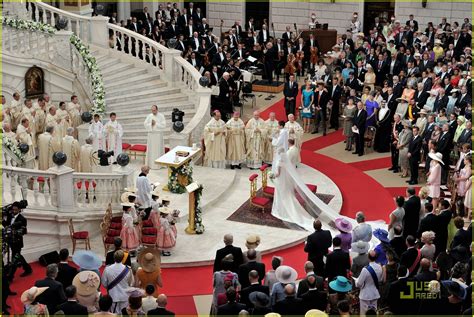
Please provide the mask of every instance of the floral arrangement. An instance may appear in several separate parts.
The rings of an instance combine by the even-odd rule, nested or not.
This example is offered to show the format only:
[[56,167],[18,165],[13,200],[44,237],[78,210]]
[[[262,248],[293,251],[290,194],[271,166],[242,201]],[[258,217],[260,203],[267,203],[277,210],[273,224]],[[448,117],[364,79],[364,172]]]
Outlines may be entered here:
[[16,19],[8,17],[3,17],[2,20],[2,24],[5,25],[9,26],[16,29],[21,30],[36,31],[53,35],[54,33],[55,35],[56,30],[53,26],[39,22]]
[[198,188],[195,192],[195,220],[194,218],[195,226],[195,232],[196,234],[200,234],[204,233],[205,229],[204,225],[202,223],[202,210],[200,206],[201,199],[202,195],[203,187],[200,183]]
[[[186,186],[193,182],[192,176],[193,168],[188,164],[184,164],[177,168],[170,167],[171,173],[168,182],[168,189],[173,193],[181,194],[186,192]],[[187,183],[185,185],[184,179],[187,179]]]
[[91,83],[93,96],[93,104],[91,110],[92,114],[104,114],[106,105],[105,100],[105,91],[101,73],[96,60],[94,56],[90,52],[89,48],[84,44],[80,38],[73,34],[70,39],[71,44],[76,48],[83,60],[89,72],[90,76]]
[[9,150],[22,162],[26,161],[25,160],[25,155],[20,151],[18,147],[10,138],[3,136],[2,135],[3,145],[3,146]]

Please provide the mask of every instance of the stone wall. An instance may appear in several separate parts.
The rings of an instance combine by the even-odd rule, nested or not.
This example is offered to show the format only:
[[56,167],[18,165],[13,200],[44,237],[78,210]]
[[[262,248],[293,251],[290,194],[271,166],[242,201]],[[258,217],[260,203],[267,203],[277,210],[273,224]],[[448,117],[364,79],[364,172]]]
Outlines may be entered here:
[[214,27],[213,33],[216,35],[220,35],[220,24],[221,19],[224,20],[223,28],[222,31],[225,32],[233,25],[234,25],[235,21],[240,20],[243,27],[245,23],[244,19],[245,13],[245,2],[207,2],[207,11],[208,21],[210,26]]

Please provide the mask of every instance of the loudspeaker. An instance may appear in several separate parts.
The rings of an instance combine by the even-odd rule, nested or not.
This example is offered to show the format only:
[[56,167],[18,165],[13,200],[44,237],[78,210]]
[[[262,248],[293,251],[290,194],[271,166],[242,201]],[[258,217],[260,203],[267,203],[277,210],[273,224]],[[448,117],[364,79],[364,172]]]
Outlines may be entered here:
[[59,254],[57,251],[53,251],[42,255],[39,259],[39,263],[43,266],[46,266],[50,264],[60,263]]

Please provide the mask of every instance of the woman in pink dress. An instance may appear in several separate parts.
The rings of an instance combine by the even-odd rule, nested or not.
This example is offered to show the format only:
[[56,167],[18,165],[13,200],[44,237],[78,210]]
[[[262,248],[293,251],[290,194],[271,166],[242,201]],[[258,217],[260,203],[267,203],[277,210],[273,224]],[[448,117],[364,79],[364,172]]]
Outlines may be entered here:
[[120,236],[122,240],[122,244],[123,248],[129,251],[137,249],[140,243],[139,237],[138,228],[134,226],[133,219],[131,214],[131,210],[134,204],[128,203],[122,203],[123,208],[122,225]]
[[154,227],[158,229],[160,222],[160,218],[158,209],[162,206],[159,202],[159,189],[157,186],[154,191],[150,194],[152,194],[152,201],[151,206],[152,208],[150,212],[149,218],[152,222]]
[[454,179],[456,183],[456,192],[458,197],[462,198],[465,194],[466,188],[465,188],[467,184],[466,181],[470,178],[471,174],[471,157],[469,156],[465,156],[464,161],[465,167],[455,174]]
[[439,164],[444,164],[442,160],[443,156],[441,153],[437,152],[438,153],[430,153],[428,154],[431,159],[429,172],[428,173],[427,183],[429,190],[429,195],[432,199],[433,209],[435,210],[438,204],[440,196],[441,174],[441,165]]
[[170,256],[171,254],[170,250],[176,245],[177,230],[176,229],[173,218],[171,214],[171,209],[167,207],[159,207],[160,217],[160,223],[158,227],[157,242],[157,247],[162,250],[162,256]]
[[466,182],[465,188],[464,201],[464,205],[468,215],[469,220],[470,219],[472,219],[472,189],[471,191],[472,184],[472,180],[473,176],[471,175]]

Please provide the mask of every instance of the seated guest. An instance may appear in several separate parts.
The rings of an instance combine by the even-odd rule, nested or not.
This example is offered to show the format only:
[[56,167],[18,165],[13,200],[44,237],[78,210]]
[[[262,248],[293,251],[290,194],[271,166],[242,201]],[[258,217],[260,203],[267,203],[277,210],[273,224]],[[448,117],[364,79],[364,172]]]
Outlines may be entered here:
[[276,303],[284,299],[285,297],[285,286],[290,284],[296,287],[295,281],[296,281],[298,275],[295,269],[291,267],[287,266],[279,266],[276,271],[276,275],[278,283],[274,284],[271,293],[271,306],[274,307]]
[[244,304],[238,303],[236,301],[237,292],[236,291],[233,287],[229,287],[226,292],[227,302],[226,304],[222,305],[217,308],[217,315],[238,315],[241,311],[245,309],[246,307]]
[[58,265],[58,275],[56,279],[56,281],[62,283],[64,289],[69,286],[72,285],[72,282],[77,273],[77,269],[69,265],[68,261],[69,257],[69,253],[68,249],[61,249],[59,253],[60,262]]
[[167,303],[167,296],[164,294],[160,294],[157,299],[157,308],[148,311],[147,316],[175,316],[175,313],[170,311],[166,309]]
[[71,285],[72,286],[68,286],[65,290],[65,293],[67,297],[67,301],[64,303],[58,306],[58,309],[63,312],[65,316],[80,316],[84,315],[87,316],[88,314],[87,308],[77,302],[77,290],[75,286]]
[[131,266],[131,260],[130,256],[128,252],[122,249],[122,240],[119,236],[114,239],[114,250],[108,252],[107,251],[105,264],[108,266],[114,264],[114,253],[118,250],[122,250],[124,253],[124,258],[122,263],[128,266]]
[[24,306],[24,316],[49,316],[47,305],[41,304],[37,301],[37,297],[49,288],[47,287],[38,287],[34,286],[24,291],[21,296],[21,301]]
[[113,301],[110,295],[102,295],[99,299],[99,311],[93,314],[93,316],[106,316],[113,317],[118,316],[115,314],[110,312],[111,306],[112,308]]
[[48,287],[38,299],[39,302],[46,305],[50,314],[56,313],[58,305],[63,303],[67,300],[62,284],[55,280],[58,274],[58,268],[57,264],[49,264],[46,269],[46,279],[36,281],[35,284],[36,287]]

